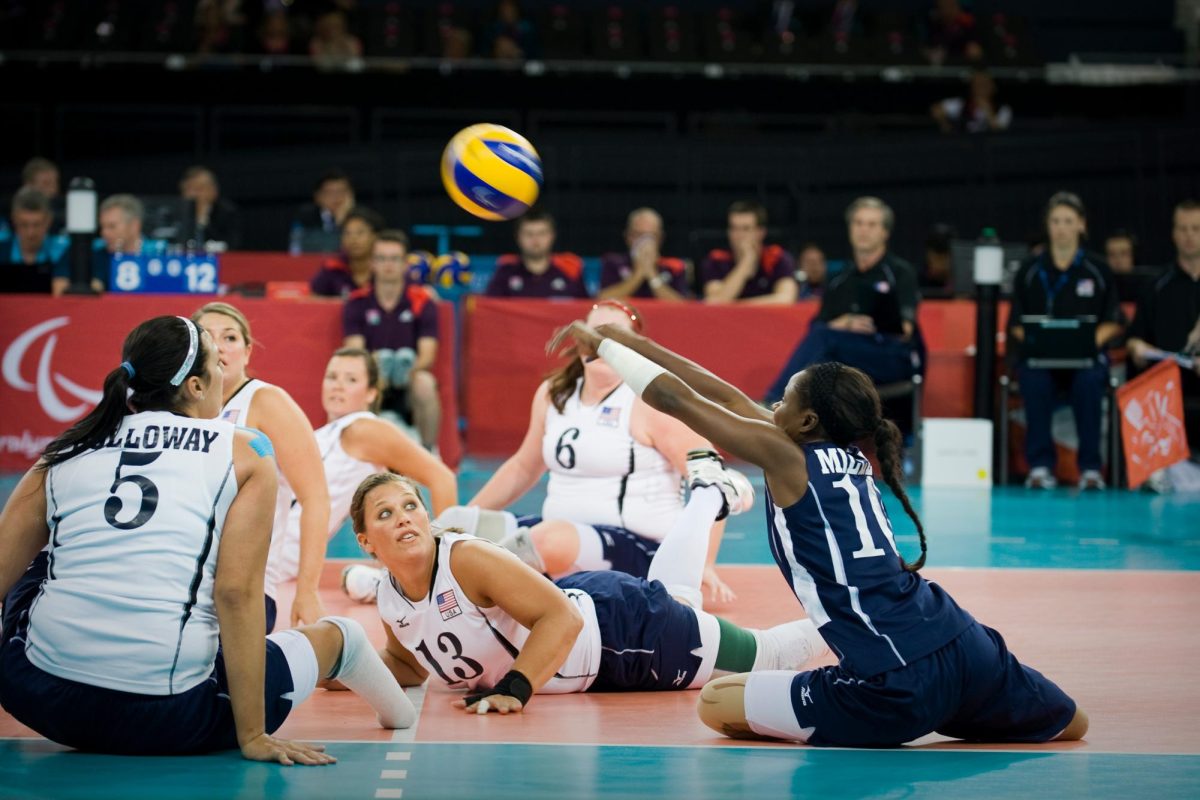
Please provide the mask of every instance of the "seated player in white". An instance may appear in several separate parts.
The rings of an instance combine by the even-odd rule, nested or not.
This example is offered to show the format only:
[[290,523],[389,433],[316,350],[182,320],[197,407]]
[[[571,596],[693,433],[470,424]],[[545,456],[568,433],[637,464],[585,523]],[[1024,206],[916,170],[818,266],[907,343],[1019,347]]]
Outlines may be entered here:
[[47,446],[39,462],[23,477],[0,514],[0,592],[5,597],[0,645],[0,703],[14,718],[51,740],[82,750],[140,755],[198,753],[239,747],[246,759],[322,765],[335,761],[322,748],[270,736],[323,678],[336,679],[371,703],[384,727],[408,727],[416,712],[372,648],[360,624],[345,617],[325,617],[311,625],[266,636],[263,581],[277,488],[272,443],[260,432],[214,419],[221,409],[223,380],[217,349],[208,334],[184,317],[162,316],[143,322],[125,338],[122,363],[107,375],[99,406]]
[[651,563],[648,580],[613,571],[582,571],[552,582],[494,543],[451,530],[434,532],[417,487],[404,477],[383,473],[370,477],[358,488],[352,506],[352,520],[361,546],[387,567],[377,603],[388,639],[380,654],[402,686],[420,685],[429,677],[434,688],[467,692],[455,705],[474,713],[522,711],[534,693],[566,693],[605,690],[645,691],[699,688],[713,675],[748,670],[794,669],[829,651],[809,620],[798,620],[763,631],[745,629],[697,609],[705,554],[703,542],[714,519],[747,499],[740,496],[711,450],[690,460],[692,496]]

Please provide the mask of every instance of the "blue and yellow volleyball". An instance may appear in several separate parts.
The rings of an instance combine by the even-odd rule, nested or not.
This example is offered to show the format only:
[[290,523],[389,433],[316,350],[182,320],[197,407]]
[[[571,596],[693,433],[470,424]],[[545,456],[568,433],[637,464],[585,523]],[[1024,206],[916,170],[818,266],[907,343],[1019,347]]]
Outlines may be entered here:
[[434,271],[433,276],[435,284],[440,288],[447,289],[464,287],[469,285],[472,279],[469,256],[460,251],[456,251],[438,256],[434,264]]
[[441,172],[444,185],[452,200],[468,212],[483,219],[495,221],[513,219],[521,215],[537,200],[543,181],[542,167],[540,157],[529,141],[512,130],[499,125],[483,123],[465,128],[453,137],[443,153]]
[[406,258],[407,272],[407,281],[412,284],[425,284],[429,283],[433,271],[434,257],[429,251],[418,250],[409,253]]

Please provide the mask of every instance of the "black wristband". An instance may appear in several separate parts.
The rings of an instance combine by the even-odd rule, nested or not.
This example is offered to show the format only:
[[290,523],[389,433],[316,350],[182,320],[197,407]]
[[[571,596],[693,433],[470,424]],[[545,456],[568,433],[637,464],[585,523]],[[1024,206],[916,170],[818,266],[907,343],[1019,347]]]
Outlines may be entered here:
[[484,691],[469,695],[465,699],[466,706],[470,706],[491,695],[503,695],[513,697],[521,702],[522,706],[527,706],[529,700],[533,693],[532,687],[528,679],[520,671],[511,670],[489,691]]

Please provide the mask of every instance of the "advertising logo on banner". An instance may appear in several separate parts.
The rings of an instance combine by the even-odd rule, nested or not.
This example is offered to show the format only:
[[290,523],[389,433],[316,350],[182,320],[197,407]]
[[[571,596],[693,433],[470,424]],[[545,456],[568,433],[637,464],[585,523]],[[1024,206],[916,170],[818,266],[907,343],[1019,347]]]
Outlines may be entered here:
[[1168,467],[1187,458],[1189,453],[1185,427],[1180,368],[1174,361],[1168,360],[1158,364],[1117,390],[1117,400],[1121,414],[1122,439],[1130,488],[1136,488],[1157,470]]

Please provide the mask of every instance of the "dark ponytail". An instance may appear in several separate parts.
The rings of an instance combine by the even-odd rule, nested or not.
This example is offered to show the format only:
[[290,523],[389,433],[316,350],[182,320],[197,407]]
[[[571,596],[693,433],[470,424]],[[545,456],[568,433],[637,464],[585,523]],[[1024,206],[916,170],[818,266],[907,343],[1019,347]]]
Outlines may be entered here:
[[915,524],[918,532],[921,554],[911,565],[900,557],[903,569],[915,573],[926,563],[927,543],[923,526],[904,488],[901,458],[902,441],[900,432],[896,425],[883,417],[880,399],[870,379],[861,371],[836,362],[828,362],[809,367],[805,372],[806,378],[798,386],[804,404],[815,412],[826,435],[836,446],[845,447],[869,438],[873,440],[885,482],[901,502],[905,511]]
[[[159,316],[141,323],[127,336],[122,349],[123,362],[105,377],[100,403],[91,412],[54,440],[47,446],[38,465],[43,470],[69,459],[87,450],[101,446],[104,441],[119,429],[125,416],[131,413],[154,410],[176,410],[183,383],[190,376],[204,376],[208,357],[202,332],[194,322],[177,316]],[[176,386],[170,383],[187,359],[193,332],[196,336],[196,352],[193,364]]]

